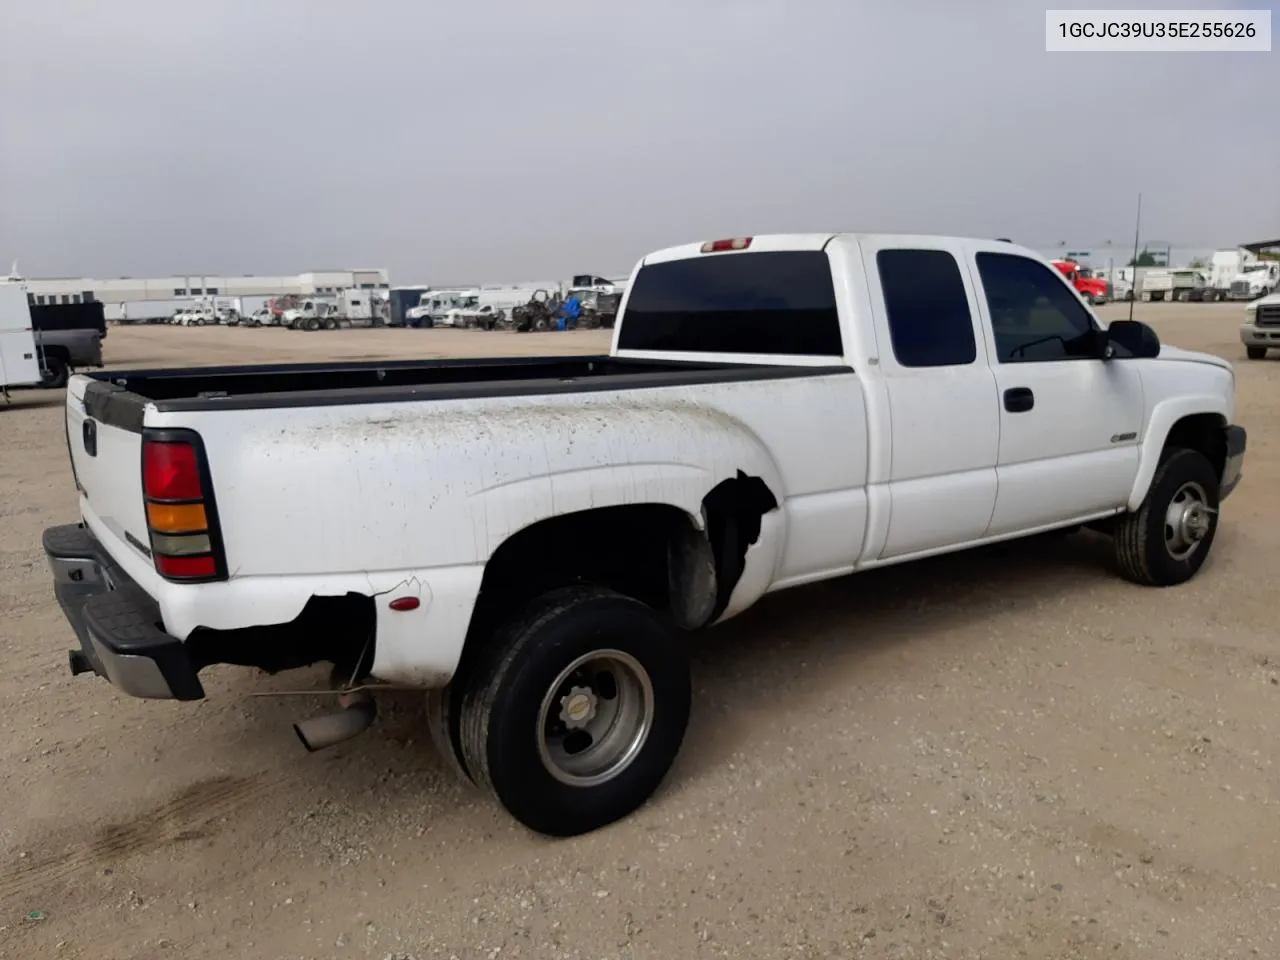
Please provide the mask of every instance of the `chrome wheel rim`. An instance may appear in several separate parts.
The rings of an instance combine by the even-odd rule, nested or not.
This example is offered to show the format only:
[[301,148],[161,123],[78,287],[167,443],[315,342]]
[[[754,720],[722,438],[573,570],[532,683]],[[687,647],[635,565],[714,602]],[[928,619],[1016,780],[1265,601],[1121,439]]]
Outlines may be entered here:
[[538,714],[536,736],[539,754],[545,768],[556,780],[574,787],[595,787],[616,778],[631,764],[642,749],[653,726],[655,703],[652,681],[643,666],[631,655],[615,649],[604,649],[579,656],[560,673],[545,694]]
[[1195,553],[1212,528],[1212,512],[1205,489],[1198,483],[1189,481],[1180,486],[1171,499],[1165,515],[1164,536],[1166,549],[1173,559],[1183,561]]

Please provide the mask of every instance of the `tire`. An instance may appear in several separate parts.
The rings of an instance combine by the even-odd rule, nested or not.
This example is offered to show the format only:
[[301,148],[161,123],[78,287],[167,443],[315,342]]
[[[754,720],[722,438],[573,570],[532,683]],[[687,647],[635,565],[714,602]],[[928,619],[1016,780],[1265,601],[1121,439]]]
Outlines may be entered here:
[[303,328],[307,331],[316,331],[320,329],[321,323],[319,318],[313,316],[308,318],[304,321]]
[[[496,633],[470,672],[461,700],[460,741],[466,771],[517,820],[533,831],[558,838],[583,834],[624,818],[645,803],[662,782],[680,749],[690,713],[691,693],[688,658],[676,631],[653,610],[636,600],[596,587],[575,587],[544,594]],[[594,659],[597,673],[569,672],[576,663],[589,669]],[[572,752],[571,742],[585,740],[590,745]]]
[[[1219,477],[1206,457],[1198,451],[1182,448],[1173,448],[1166,451],[1157,469],[1146,497],[1137,511],[1125,514],[1118,519],[1114,532],[1115,556],[1123,578],[1140,585],[1162,587],[1180,584],[1192,578],[1203,564],[1210,550],[1218,528]],[[1173,523],[1177,502],[1185,503],[1197,499],[1200,504],[1194,524],[1200,532],[1189,532],[1185,521]],[[1175,543],[1169,543],[1171,530]]]
[[338,322],[336,318],[325,318],[323,324],[324,330],[336,330],[338,327]]
[[46,355],[44,359],[44,366],[40,383],[41,387],[51,389],[60,389],[65,387],[69,379],[70,371],[68,363],[60,357]]
[[443,688],[429,690],[426,699],[426,719],[432,741],[445,764],[456,776],[467,782],[474,782],[466,768],[460,745],[460,714],[456,694],[450,685]]
[[1251,360],[1261,360],[1265,358],[1267,353],[1267,348],[1265,347],[1246,345],[1246,352],[1247,358]]

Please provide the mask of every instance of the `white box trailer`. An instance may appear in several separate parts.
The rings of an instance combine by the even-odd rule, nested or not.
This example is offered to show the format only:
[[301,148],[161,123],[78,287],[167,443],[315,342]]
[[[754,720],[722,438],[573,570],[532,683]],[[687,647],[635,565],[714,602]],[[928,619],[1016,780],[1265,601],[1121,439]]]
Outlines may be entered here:
[[1156,301],[1200,301],[1205,298],[1207,288],[1205,277],[1198,268],[1175,268],[1173,269],[1149,269],[1142,281],[1141,300],[1145,302]]
[[1241,249],[1226,249],[1217,251],[1212,255],[1208,268],[1206,299],[1225,300],[1229,298],[1231,285],[1239,274],[1243,265],[1255,259],[1254,255]]
[[37,385],[41,380],[40,364],[27,297],[26,284],[13,278],[0,278],[0,389],[6,392],[10,387]]

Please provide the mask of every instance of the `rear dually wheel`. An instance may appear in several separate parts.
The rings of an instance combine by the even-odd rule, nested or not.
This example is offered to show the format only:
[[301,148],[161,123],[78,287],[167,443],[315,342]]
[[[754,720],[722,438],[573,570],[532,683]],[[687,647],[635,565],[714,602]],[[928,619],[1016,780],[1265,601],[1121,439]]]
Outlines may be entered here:
[[656,611],[638,601],[601,588],[581,586],[547,593],[497,632],[470,673],[461,700],[459,740],[466,771],[527,828],[555,837],[585,833],[625,817],[646,802],[662,781],[678,753],[688,721],[691,696],[688,659],[677,632]]

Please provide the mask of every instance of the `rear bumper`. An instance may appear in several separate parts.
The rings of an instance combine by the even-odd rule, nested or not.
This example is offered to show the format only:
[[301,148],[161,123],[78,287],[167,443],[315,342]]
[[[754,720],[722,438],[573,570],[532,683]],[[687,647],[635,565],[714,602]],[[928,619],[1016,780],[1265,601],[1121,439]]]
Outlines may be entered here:
[[81,672],[83,662],[122,691],[138,698],[196,700],[205,697],[198,673],[183,643],[164,631],[159,607],[109,556],[84,525],[76,524],[47,528],[43,535],[43,546],[53,576],[55,596],[80,643],[79,657],[71,652],[72,673]]
[[1225,500],[1237,486],[1242,478],[1242,467],[1247,444],[1247,433],[1243,427],[1236,425],[1230,425],[1225,428],[1226,454],[1222,476],[1220,480],[1219,496],[1220,500]]

